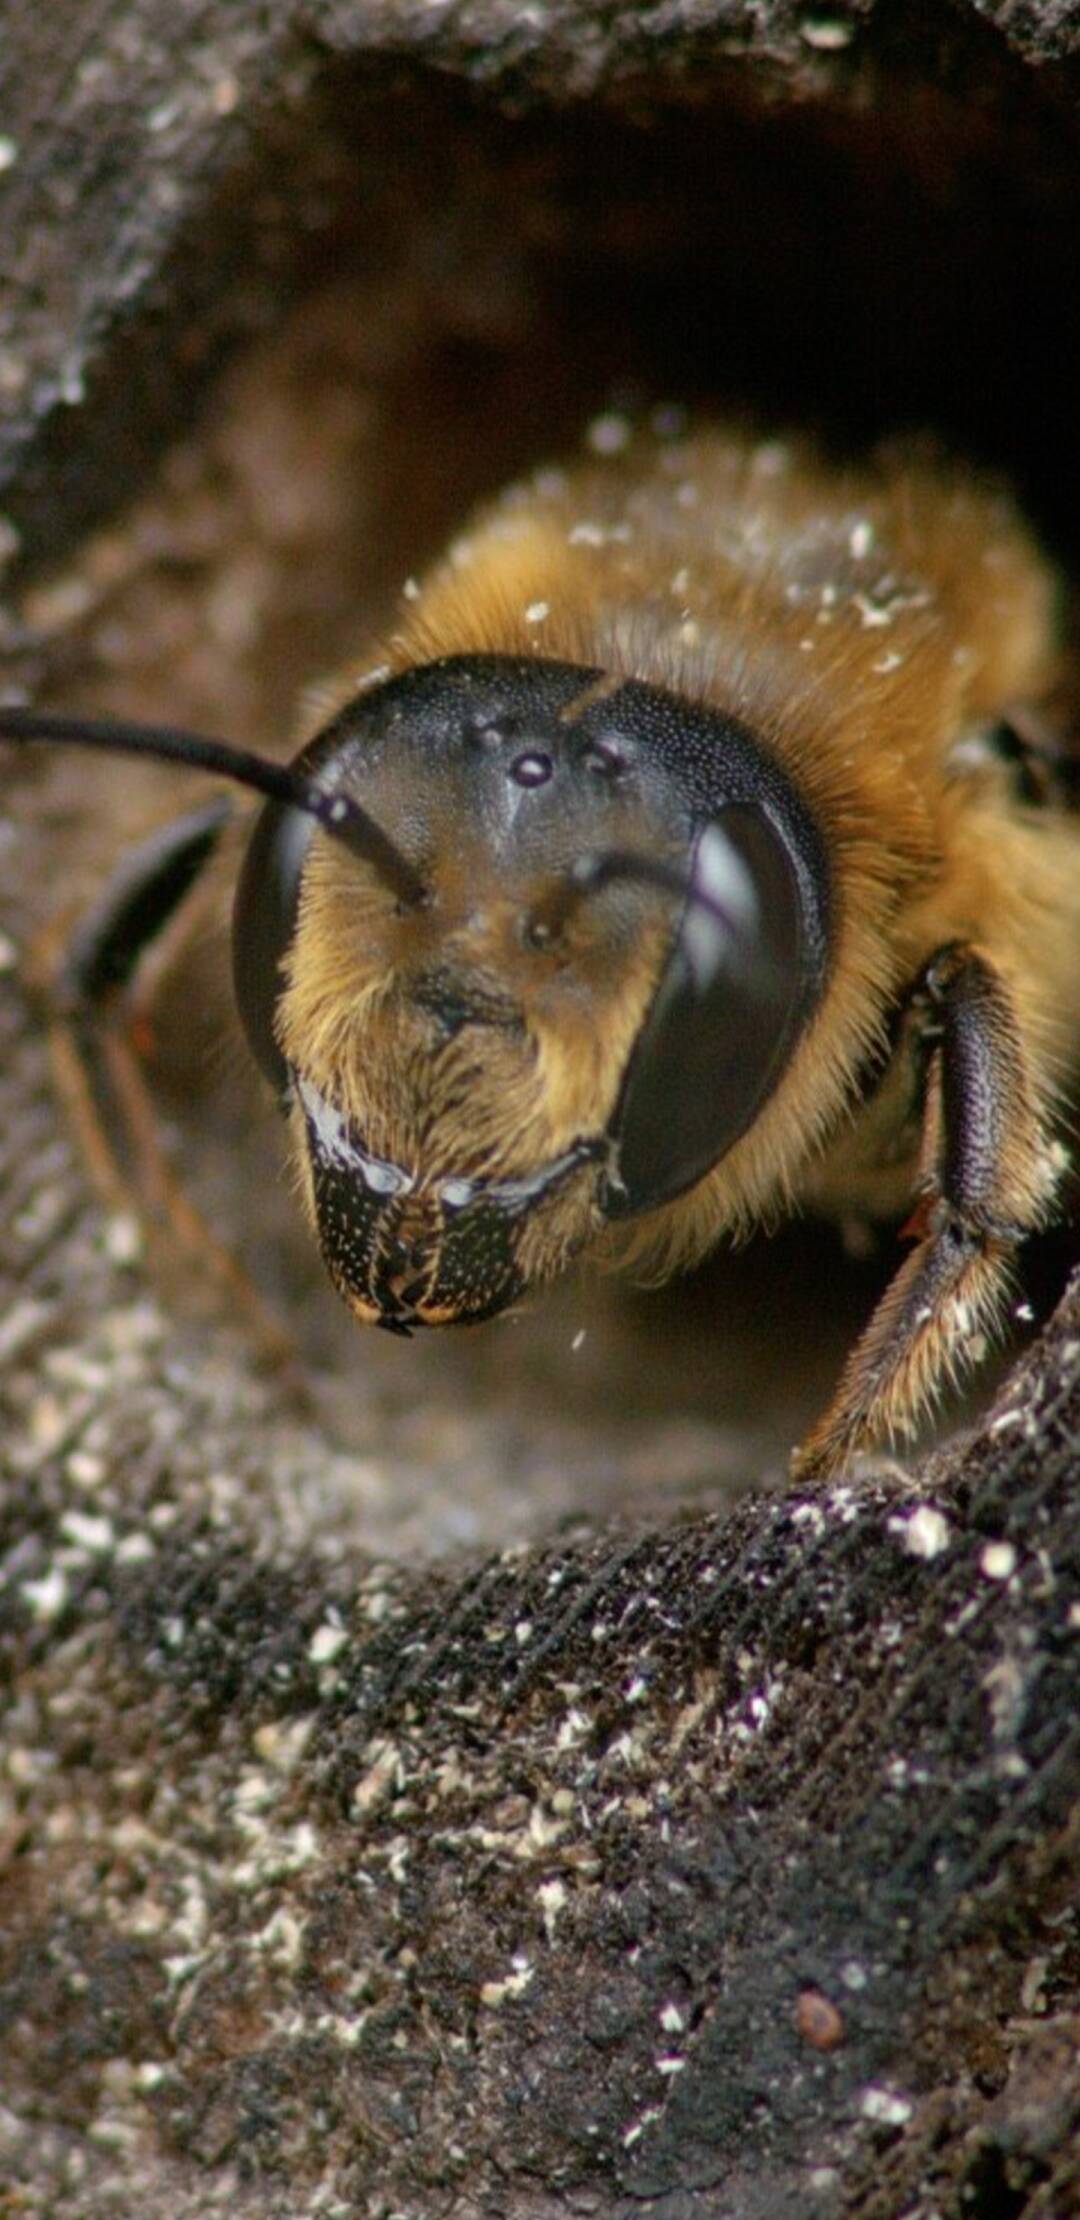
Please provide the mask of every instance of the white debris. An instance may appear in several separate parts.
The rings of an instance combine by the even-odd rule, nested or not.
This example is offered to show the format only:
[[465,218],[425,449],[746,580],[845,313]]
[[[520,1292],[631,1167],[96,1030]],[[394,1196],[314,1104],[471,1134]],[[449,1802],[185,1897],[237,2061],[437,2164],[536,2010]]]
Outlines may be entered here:
[[536,1892],[542,1915],[546,1937],[550,1944],[554,1941],[558,1919],[567,1902],[567,1890],[564,1883],[557,1878],[542,1882]]
[[1027,1415],[1024,1409],[1019,1406],[1013,1406],[996,1416],[990,1423],[988,1431],[995,1435],[1024,1423]]
[[67,1476],[75,1486],[90,1491],[100,1486],[106,1477],[106,1464],[102,1458],[87,1451],[73,1450],[65,1460],[64,1470]]
[[60,1524],[64,1536],[78,1548],[94,1554],[101,1554],[111,1549],[115,1539],[115,1531],[111,1520],[106,1517],[98,1517],[72,1510],[63,1514]]
[[988,1578],[997,1581],[1006,1581],[1014,1574],[1017,1562],[1016,1551],[1010,1542],[987,1543],[982,1552],[979,1560],[981,1572]]
[[68,1581],[63,1568],[54,1566],[38,1580],[29,1580],[21,1583],[20,1591],[36,1619],[47,1621],[57,1617],[63,1609],[68,1599]]
[[106,1255],[112,1263],[123,1267],[130,1266],[139,1261],[144,1248],[143,1230],[138,1218],[133,1213],[119,1212],[110,1217],[104,1226],[102,1240]]
[[351,1798],[351,1810],[356,1817],[364,1817],[376,1808],[393,1788],[399,1788],[403,1778],[404,1770],[399,1749],[391,1740],[379,1739],[367,1746],[365,1754],[369,1761],[367,1769],[354,1786]]
[[308,1644],[307,1654],[312,1663],[318,1665],[333,1662],[347,1645],[349,1638],[347,1630],[341,1625],[327,1620],[316,1629]]
[[480,1991],[480,2002],[489,2007],[497,2010],[504,2002],[520,1998],[534,1979],[535,1969],[522,1954],[516,1954],[512,1961],[513,1971],[501,1981],[493,1981],[482,1984]]
[[119,1564],[131,1564],[145,1561],[154,1555],[154,1543],[148,1535],[133,1530],[121,1538],[114,1551],[115,1561]]
[[50,1305],[34,1299],[20,1296],[13,1304],[0,1325],[0,1364],[7,1365],[15,1359],[27,1342],[31,1341],[51,1314]]
[[942,1512],[932,1505],[924,1504],[917,1507],[908,1517],[890,1521],[890,1525],[901,1534],[903,1548],[914,1557],[926,1560],[934,1558],[948,1548],[950,1540],[950,1529],[948,1520]]
[[661,2117],[661,2109],[655,2105],[646,2108],[635,2122],[624,2132],[622,2140],[624,2148],[631,2148],[640,2138],[650,2124]]
[[879,2123],[900,2127],[911,2118],[914,2107],[910,2099],[900,2093],[879,2085],[871,2085],[863,2091],[860,2101],[860,2110],[864,2118]]

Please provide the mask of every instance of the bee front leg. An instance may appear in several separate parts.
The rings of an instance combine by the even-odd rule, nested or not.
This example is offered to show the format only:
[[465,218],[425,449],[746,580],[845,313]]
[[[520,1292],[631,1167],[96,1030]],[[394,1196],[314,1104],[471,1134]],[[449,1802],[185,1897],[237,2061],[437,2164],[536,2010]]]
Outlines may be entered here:
[[802,1482],[829,1478],[856,1453],[893,1434],[910,1435],[943,1384],[979,1358],[1005,1310],[1012,1258],[1020,1241],[1044,1220],[1057,1176],[1031,1083],[1019,1023],[1006,983],[978,950],[954,943],[940,950],[927,966],[911,998],[923,1015],[922,1037],[930,1052],[924,1113],[923,1171],[918,1205],[909,1224],[918,1244],[888,1288],[845,1367],[833,1402],[792,1459],[793,1474]]
[[291,1345],[267,1312],[236,1261],[211,1232],[174,1177],[161,1145],[157,1118],[146,1081],[139,1039],[147,1024],[146,973],[170,928],[185,923],[183,915],[236,812],[227,797],[217,797],[160,829],[123,859],[101,894],[75,927],[51,928],[31,954],[31,979],[43,1005],[57,1087],[97,1192],[110,1211],[132,1215],[171,1259],[178,1251],[193,1268],[188,1277],[227,1293],[248,1318],[255,1340],[278,1365],[292,1357]]
[[142,1017],[134,988],[167,928],[177,920],[217,847],[232,812],[228,799],[219,798],[171,822],[125,856],[99,896],[75,926],[51,926],[32,951],[29,975],[44,1008],[57,1083],[98,1193],[109,1207],[119,1209],[137,1199],[143,1209],[155,1209],[163,1199],[164,1171],[142,1075],[137,1043]]

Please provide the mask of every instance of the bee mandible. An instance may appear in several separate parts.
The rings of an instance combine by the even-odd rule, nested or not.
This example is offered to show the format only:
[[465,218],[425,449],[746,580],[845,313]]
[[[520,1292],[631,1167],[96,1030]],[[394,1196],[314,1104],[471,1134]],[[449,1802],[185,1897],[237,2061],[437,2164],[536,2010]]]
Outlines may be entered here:
[[[577,1258],[663,1278],[719,1242],[804,1208],[838,1219],[906,1220],[914,1243],[848,1360],[832,1403],[794,1460],[803,1479],[830,1474],[884,1437],[905,1434],[1002,1321],[1017,1244],[1054,1213],[1066,1157],[1059,1136],[1080,1057],[1080,851],[1076,764],[1064,741],[1057,580],[1007,496],[916,445],[886,447],[860,468],[829,465],[808,442],[761,440],[725,427],[672,438],[624,427],[613,452],[540,473],[484,510],[404,605],[399,629],[335,681],[329,711],[289,768],[185,732],[3,710],[0,735],[146,752],[220,775],[265,796],[236,887],[232,943],[236,1003],[251,1049],[280,1102],[304,1204],[331,1279],[359,1320],[395,1331],[491,1318]],[[212,807],[156,847],[83,939],[68,989],[124,977],[215,848],[226,812]]]

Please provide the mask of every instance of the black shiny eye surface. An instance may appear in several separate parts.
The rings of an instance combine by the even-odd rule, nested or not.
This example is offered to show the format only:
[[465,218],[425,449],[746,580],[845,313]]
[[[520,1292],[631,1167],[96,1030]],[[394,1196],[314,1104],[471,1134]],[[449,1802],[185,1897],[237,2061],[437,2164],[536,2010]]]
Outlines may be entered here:
[[275,1015],[282,988],[281,964],[295,933],[301,873],[314,829],[311,821],[295,811],[280,810],[271,804],[259,817],[239,876],[233,911],[232,959],[234,996],[250,1049],[262,1073],[282,1097],[288,1085],[288,1070],[274,1034]]
[[[275,1016],[283,985],[282,965],[295,934],[302,873],[317,824],[301,811],[271,802],[260,811],[238,878],[233,910],[232,941],[233,988],[237,1008],[254,1060],[282,1099],[289,1089],[289,1072],[275,1035]],[[332,728],[302,750],[296,765],[332,784],[341,742]]]
[[665,1203],[697,1183],[749,1127],[785,1067],[791,1048],[820,991],[820,974],[808,944],[804,903],[793,862],[775,828],[763,811],[736,803],[718,813],[697,835],[690,866],[687,897],[673,949],[629,1061],[610,1134],[617,1145],[617,1177],[610,1184],[605,1213],[612,1218],[636,1215]]
[[585,752],[584,767],[587,773],[594,777],[615,780],[622,776],[627,768],[626,758],[612,743],[598,743],[590,746]]

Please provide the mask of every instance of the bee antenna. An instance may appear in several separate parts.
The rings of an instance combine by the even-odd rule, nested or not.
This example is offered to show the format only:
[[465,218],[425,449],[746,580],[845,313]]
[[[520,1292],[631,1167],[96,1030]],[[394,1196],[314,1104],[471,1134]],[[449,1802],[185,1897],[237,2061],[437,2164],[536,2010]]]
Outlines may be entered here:
[[545,939],[557,937],[580,906],[609,885],[622,881],[636,881],[683,899],[722,927],[729,936],[739,932],[739,903],[722,901],[693,871],[640,851],[614,849],[576,859],[552,897],[537,910],[531,922]]
[[145,756],[217,775],[314,818],[322,829],[375,869],[404,905],[417,908],[425,901],[427,890],[414,869],[380,825],[357,802],[294,769],[214,739],[172,726],[147,726],[115,718],[85,719],[0,706],[0,740],[74,745],[106,752]]

